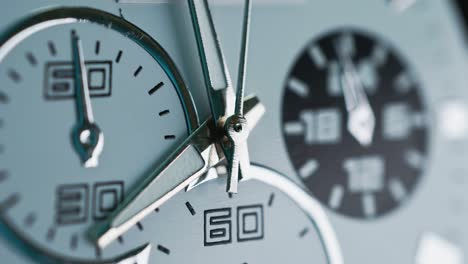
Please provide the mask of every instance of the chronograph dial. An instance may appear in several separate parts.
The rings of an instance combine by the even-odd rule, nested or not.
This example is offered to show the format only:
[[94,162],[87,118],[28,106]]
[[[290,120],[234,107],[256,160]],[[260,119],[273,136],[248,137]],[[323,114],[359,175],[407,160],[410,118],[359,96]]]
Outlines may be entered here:
[[140,244],[127,243],[123,248],[103,252],[88,239],[87,232],[89,226],[106,218],[124,198],[129,188],[138,181],[143,174],[154,166],[197,125],[197,118],[189,95],[175,67],[165,51],[145,33],[122,19],[94,9],[71,8],[50,11],[33,17],[22,25],[22,29],[8,38],[0,50],[0,73],[2,81],[0,107],[2,157],[0,161],[0,195],[2,219],[15,234],[37,248],[44,249],[52,258],[95,262],[113,259],[137,248]]
[[311,42],[296,61],[286,81],[283,103],[283,132],[291,160],[299,176],[317,198],[332,210],[348,216],[360,218],[375,218],[395,210],[408,199],[415,189],[424,169],[424,163],[427,156],[427,117],[424,103],[420,95],[420,85],[413,69],[389,43],[368,33],[352,29],[344,29],[328,33]]

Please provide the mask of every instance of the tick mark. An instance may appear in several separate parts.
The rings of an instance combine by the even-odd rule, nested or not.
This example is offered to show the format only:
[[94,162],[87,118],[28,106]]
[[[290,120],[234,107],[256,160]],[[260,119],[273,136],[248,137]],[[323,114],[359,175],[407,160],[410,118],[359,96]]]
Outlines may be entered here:
[[191,204],[187,201],[185,204],[187,208],[191,214],[192,216],[196,214],[196,212]]
[[301,231],[299,234],[300,239],[301,238],[305,236],[309,231],[309,230],[307,227],[302,230]]
[[9,98],[5,93],[0,91],[0,102],[1,104],[5,104],[9,102]]
[[33,213],[29,213],[24,220],[24,223],[27,227],[31,227],[36,221],[36,215]]
[[159,111],[159,116],[164,116],[170,113],[170,111],[169,110],[165,110],[160,112]]
[[6,179],[7,181],[7,179],[9,175],[8,176],[8,171],[4,170],[0,170],[0,183],[4,182]]
[[118,63],[120,62],[121,58],[123,53],[122,50],[119,50],[119,51],[115,59],[115,62]]
[[228,196],[231,200],[233,198],[233,194],[232,193],[228,193]]
[[268,206],[271,207],[272,206],[274,201],[275,195],[273,192],[272,195],[271,193],[268,201]]
[[26,57],[29,62],[32,66],[36,66],[37,65],[37,61],[35,57],[32,53],[33,52],[28,52],[27,54],[26,52]]
[[158,84],[148,91],[148,94],[151,95],[155,93],[159,88],[161,88],[164,84],[163,82],[159,82]]
[[309,86],[304,82],[296,78],[291,78],[288,82],[288,89],[298,96],[302,98],[306,98],[309,94],[310,90]]
[[100,247],[96,245],[95,248],[95,254],[96,258],[100,259],[102,255],[102,252]]
[[137,226],[140,231],[143,231],[144,230],[143,225],[139,222],[137,222]]
[[164,138],[166,140],[172,140],[176,139],[176,136],[174,135],[165,135]]
[[10,195],[7,199],[0,203],[0,212],[6,211],[7,210],[15,206],[20,200],[20,195],[17,193],[13,193],[15,194]]
[[154,211],[157,213],[158,211],[159,213],[159,208],[156,208]]
[[121,236],[118,237],[118,242],[121,244],[125,243],[124,242],[123,237]]
[[96,41],[95,46],[95,53],[97,56],[100,52],[100,41]]
[[163,246],[162,245],[158,245],[157,248],[158,250],[168,255],[170,254],[170,250]]
[[50,227],[46,235],[46,238],[48,242],[52,242],[55,239],[56,231],[55,227],[52,227],[51,229]]
[[338,209],[341,206],[344,194],[344,187],[341,185],[338,184],[333,186],[331,191],[328,203],[330,207],[334,209]]
[[20,75],[16,70],[10,69],[8,73],[9,78],[13,81],[17,83],[21,81],[21,77]]
[[52,41],[49,41],[48,43],[48,47],[49,51],[52,56],[56,56],[57,52],[55,45]]
[[72,250],[76,250],[78,246],[78,236],[79,235],[75,234],[71,237],[70,244],[70,249]]
[[143,68],[141,65],[136,69],[136,71],[134,73],[134,77],[137,77]]
[[121,18],[125,19],[123,13],[122,9],[120,7],[119,9],[119,13]]

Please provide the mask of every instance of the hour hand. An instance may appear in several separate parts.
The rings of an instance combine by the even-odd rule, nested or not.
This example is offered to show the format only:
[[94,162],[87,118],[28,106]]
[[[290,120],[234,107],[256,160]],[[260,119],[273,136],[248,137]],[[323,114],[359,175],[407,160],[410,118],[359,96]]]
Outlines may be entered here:
[[207,121],[190,136],[183,143],[151,176],[147,178],[132,191],[129,194],[127,199],[110,215],[106,221],[95,226],[91,230],[91,239],[96,241],[99,247],[105,247],[149,214],[207,171],[210,159],[213,159],[213,149],[216,147],[211,138],[210,134],[212,130],[209,126],[210,122]]

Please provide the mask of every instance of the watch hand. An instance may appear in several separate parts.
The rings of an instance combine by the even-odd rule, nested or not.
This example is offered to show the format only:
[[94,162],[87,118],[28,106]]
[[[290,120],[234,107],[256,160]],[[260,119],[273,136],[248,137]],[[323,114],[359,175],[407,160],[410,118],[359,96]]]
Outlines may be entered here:
[[[246,121],[242,115],[242,108],[244,91],[246,58],[251,5],[250,1],[246,0],[240,63],[239,68],[239,79],[237,97],[237,101],[233,89],[231,79],[224,58],[220,43],[215,30],[210,10],[207,1],[188,0],[198,47],[200,55],[201,63],[204,74],[212,115],[218,129],[222,128],[224,135],[227,136],[228,143],[224,140],[220,144],[222,148],[230,166],[228,178],[227,191],[231,193],[236,193],[239,174],[239,167],[246,173],[250,165],[246,142],[248,135],[248,128],[246,128]],[[229,118],[229,122],[225,121]]]
[[[148,177],[147,177],[132,191],[126,197],[122,204],[103,222],[99,223],[92,227],[90,234],[92,240],[97,242],[98,246],[105,247],[149,214],[202,175],[216,162],[213,159],[213,152],[219,161],[224,158],[223,154],[217,152],[212,133],[214,131],[212,120],[208,120],[186,139],[176,151],[172,153],[166,161],[155,171]],[[265,109],[255,96],[245,101],[244,106],[246,113],[246,117],[251,124],[255,125],[263,114]]]
[[349,56],[337,48],[337,51],[339,59],[339,63],[341,64],[340,81],[343,90],[348,117],[347,128],[350,134],[363,146],[368,146],[372,143],[375,126],[375,116],[365,92],[363,84],[354,64]]
[[247,63],[248,47],[249,40],[250,34],[250,20],[251,16],[252,4],[251,0],[245,0],[244,13],[242,32],[241,48],[240,55],[238,74],[238,80],[237,84],[235,110],[234,115],[243,115],[243,108],[244,104],[243,103],[244,99],[245,87]]
[[249,134],[248,124],[243,115],[243,105],[245,85],[248,48],[251,11],[252,4],[250,0],[246,0],[245,2],[243,26],[241,46],[236,97],[235,111],[234,115],[228,118],[225,125],[226,134],[231,142],[231,148],[228,156],[228,180],[227,191],[230,193],[236,193],[238,188],[238,183],[240,175],[247,175],[250,167],[250,162],[247,141]]
[[80,157],[84,167],[98,167],[98,160],[103,148],[104,142],[104,135],[96,123],[95,123],[88,84],[88,80],[87,76],[82,47],[81,40],[74,30],[71,34],[72,46],[72,60],[74,71],[75,94],[77,114],[77,123],[72,132],[72,140],[76,151]]
[[219,40],[215,30],[211,14],[207,0],[188,0],[189,7],[201,61],[205,82],[210,103],[210,107],[212,114],[212,119],[218,127],[219,122],[224,122],[226,118],[234,114],[235,95],[233,90],[231,78],[227,68]]

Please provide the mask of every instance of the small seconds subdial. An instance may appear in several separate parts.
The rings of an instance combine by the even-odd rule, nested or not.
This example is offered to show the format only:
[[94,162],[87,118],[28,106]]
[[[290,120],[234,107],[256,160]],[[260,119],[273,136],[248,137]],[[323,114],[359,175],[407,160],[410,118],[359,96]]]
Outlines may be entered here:
[[197,125],[195,112],[187,90],[167,53],[148,35],[119,17],[93,9],[81,8],[64,8],[40,13],[17,27],[18,31],[11,35],[0,48],[0,157],[0,234],[4,229],[13,234],[11,242],[20,241],[34,249],[45,261],[107,263],[120,257],[149,241],[151,233],[138,233],[143,244],[133,244],[129,240],[116,249],[100,250],[88,238],[88,230],[91,225],[106,218],[126,196],[130,188],[163,160],[174,147],[187,137],[188,132]]
[[354,30],[339,30],[325,35],[311,42],[298,58],[286,80],[283,101],[282,119],[284,137],[292,164],[303,182],[322,203],[334,211],[347,216],[359,218],[376,218],[394,210],[405,201],[414,190],[423,172],[427,153],[427,121],[424,105],[420,96],[420,87],[413,71],[397,52],[388,43],[369,34]]

